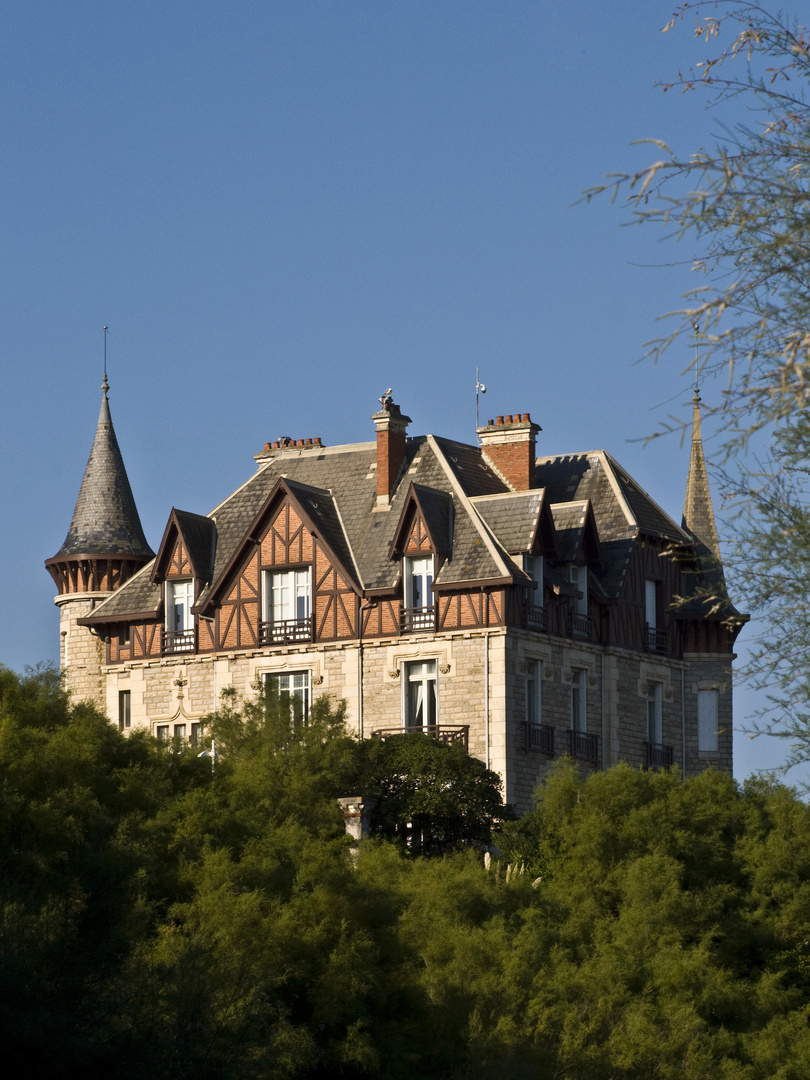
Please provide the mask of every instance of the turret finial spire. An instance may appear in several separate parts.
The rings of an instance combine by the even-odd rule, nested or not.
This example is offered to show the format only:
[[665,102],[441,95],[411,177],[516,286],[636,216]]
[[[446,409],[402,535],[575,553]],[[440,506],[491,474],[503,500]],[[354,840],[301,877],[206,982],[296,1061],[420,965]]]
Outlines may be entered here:
[[701,400],[696,383],[693,400],[693,420],[691,453],[682,523],[704,543],[718,560],[720,559],[719,539],[717,533],[702,443],[700,406]]
[[104,370],[102,388],[104,398],[107,397],[109,386],[107,374],[107,336],[110,329],[106,325],[102,327],[104,334]]

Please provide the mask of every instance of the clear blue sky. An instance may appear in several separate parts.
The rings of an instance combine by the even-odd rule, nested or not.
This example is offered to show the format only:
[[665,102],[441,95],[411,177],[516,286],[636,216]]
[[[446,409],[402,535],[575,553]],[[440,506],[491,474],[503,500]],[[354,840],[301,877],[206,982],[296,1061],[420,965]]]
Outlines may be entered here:
[[[691,255],[642,228],[622,228],[624,213],[607,199],[575,207],[580,192],[613,170],[640,167],[658,154],[631,141],[657,136],[685,154],[710,140],[718,122],[697,96],[665,95],[654,85],[703,55],[686,25],[662,35],[673,0],[479,2],[475,0],[265,0],[27,1],[5,9],[0,37],[0,228],[2,232],[2,416],[0,661],[14,668],[58,658],[58,615],[44,562],[64,540],[95,429],[100,399],[104,323],[110,326],[108,361],[113,418],[147,537],[157,547],[171,506],[204,514],[252,473],[254,453],[272,438],[320,436],[326,444],[371,440],[378,395],[390,385],[412,429],[474,442],[476,364],[488,388],[481,417],[526,410],[542,425],[538,453],[607,448],[679,521],[689,449],[672,438],[644,447],[639,440],[670,413],[686,417],[691,390],[684,353],[659,366],[634,364],[691,281],[685,267],[666,265]],[[771,760],[762,746],[739,736],[737,776]],[[738,721],[757,704],[739,694]],[[702,394],[709,404],[721,388],[708,384]]]

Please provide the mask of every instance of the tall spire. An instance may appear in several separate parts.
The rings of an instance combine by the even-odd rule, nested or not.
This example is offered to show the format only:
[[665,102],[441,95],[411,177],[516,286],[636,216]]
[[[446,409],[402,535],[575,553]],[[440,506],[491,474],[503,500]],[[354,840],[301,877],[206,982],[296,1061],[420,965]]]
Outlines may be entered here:
[[683,525],[698,537],[719,561],[720,557],[719,541],[715,523],[707,472],[704,458],[701,433],[700,396],[696,386],[693,401],[693,424],[690,462],[683,513]]
[[144,561],[154,556],[145,538],[111,418],[108,397],[109,386],[105,372],[102,388],[102,401],[96,433],[67,536],[55,558],[61,559],[85,555],[124,555]]

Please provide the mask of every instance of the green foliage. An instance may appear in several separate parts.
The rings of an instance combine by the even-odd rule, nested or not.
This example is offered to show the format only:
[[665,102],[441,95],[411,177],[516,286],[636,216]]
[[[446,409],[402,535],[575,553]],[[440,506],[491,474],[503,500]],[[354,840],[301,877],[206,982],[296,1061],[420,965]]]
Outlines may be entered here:
[[[482,767],[424,738],[359,743],[345,735],[341,710],[320,703],[303,726],[278,702],[239,703],[229,694],[210,723],[223,752],[216,763],[136,734],[126,738],[92,709],[65,699],[52,672],[20,678],[0,669],[0,1009],[7,1066],[29,1077],[111,1076],[127,1080],[287,1080],[336,1076],[388,1080],[520,1080],[547,1075],[602,1080],[805,1077],[810,1070],[810,810],[789,789],[758,780],[739,789],[730,778],[710,771],[686,783],[676,775],[619,768],[583,779],[570,762],[562,762],[538,794],[535,811],[503,826],[500,857],[486,859],[470,846],[471,832],[496,818],[493,778]],[[440,857],[418,858],[400,835],[349,847],[335,795],[375,776],[395,827],[405,814],[423,813],[428,845],[468,846]],[[454,824],[448,791],[463,795]]]
[[504,817],[500,779],[476,759],[469,756],[460,743],[443,744],[423,735],[404,735],[370,740],[363,745],[364,768],[360,782],[363,793],[378,799],[371,827],[374,835],[394,840],[413,854],[428,855],[444,854],[470,844],[485,845],[490,843],[493,826]]

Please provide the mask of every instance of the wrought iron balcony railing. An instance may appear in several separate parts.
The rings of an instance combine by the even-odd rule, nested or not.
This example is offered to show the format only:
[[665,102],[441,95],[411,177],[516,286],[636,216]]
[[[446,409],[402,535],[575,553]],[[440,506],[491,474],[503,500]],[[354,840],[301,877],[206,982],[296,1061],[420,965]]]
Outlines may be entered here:
[[571,632],[573,636],[592,639],[593,633],[593,624],[591,616],[580,613],[572,609],[571,616]]
[[162,654],[172,654],[184,652],[193,652],[195,649],[195,629],[193,628],[187,630],[177,631],[171,631],[164,628],[162,634]]
[[543,724],[536,724],[525,722],[524,725],[527,750],[537,750],[550,756],[554,757],[555,728],[551,725]]
[[267,645],[306,643],[313,642],[313,621],[311,616],[301,619],[296,619],[265,621],[260,622],[261,643]]
[[571,757],[594,764],[598,764],[598,753],[599,747],[597,735],[579,731],[569,730],[569,750]]
[[645,764],[647,769],[658,770],[667,768],[673,764],[674,758],[673,746],[664,745],[659,743],[652,743],[644,741]]
[[646,645],[647,651],[662,654],[666,654],[668,650],[668,635],[666,629],[656,628],[645,624],[646,638]]
[[403,608],[401,612],[401,632],[409,632],[431,630],[435,629],[436,623],[436,612],[435,605],[425,606],[426,607]]
[[417,734],[426,735],[443,743],[449,743],[460,742],[464,747],[465,751],[468,751],[469,735],[469,725],[434,725],[429,727],[411,726],[373,730],[371,734],[373,738],[383,739],[402,735]]
[[545,607],[529,606],[526,612],[526,621],[529,629],[546,632],[548,627],[548,612]]

